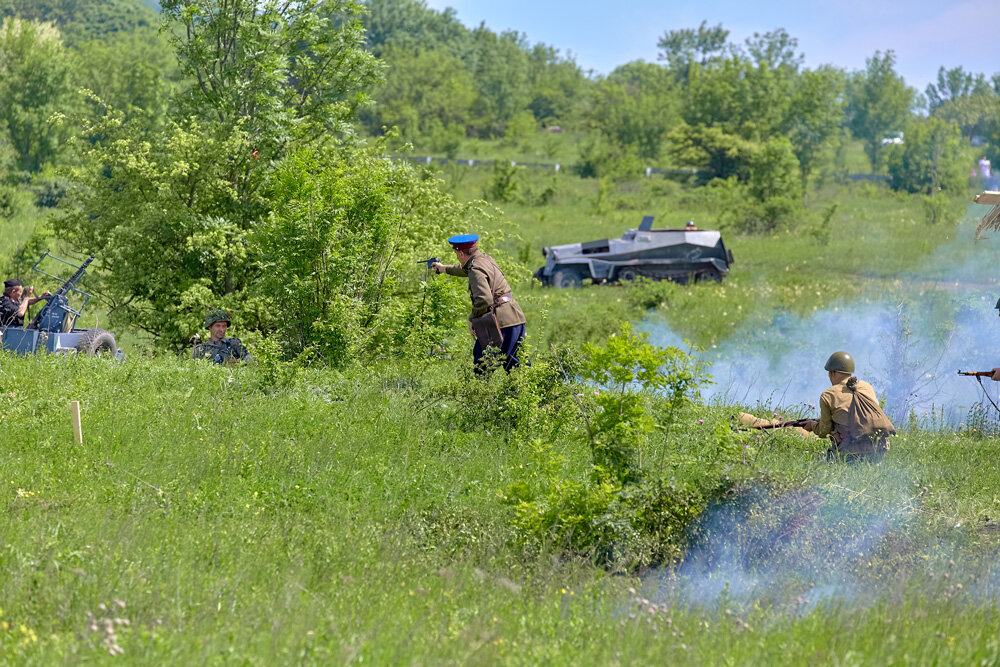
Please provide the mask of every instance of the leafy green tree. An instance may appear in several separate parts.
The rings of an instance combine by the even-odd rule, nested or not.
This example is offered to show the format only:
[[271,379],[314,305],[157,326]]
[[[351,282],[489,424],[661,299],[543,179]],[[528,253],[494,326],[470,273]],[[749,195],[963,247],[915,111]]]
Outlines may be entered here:
[[72,46],[82,42],[100,38],[107,38],[117,33],[129,33],[137,30],[156,26],[159,21],[155,11],[148,2],[141,0],[0,0],[0,19],[14,17],[37,22],[52,23],[57,27],[67,43]]
[[260,268],[247,245],[247,233],[266,216],[269,206],[263,191],[274,167],[292,147],[311,145],[325,147],[349,137],[354,110],[366,99],[361,90],[376,79],[380,70],[365,50],[357,6],[348,2],[257,2],[253,0],[164,0],[163,12],[181,26],[174,40],[182,71],[191,84],[160,135],[151,139],[141,113],[128,120],[121,111],[102,105],[97,118],[82,118],[80,149],[86,165],[74,171],[76,206],[55,223],[57,231],[78,248],[102,257],[97,273],[114,318],[146,331],[165,343],[181,347],[207,304],[240,305],[251,324],[264,320],[252,289]]
[[148,122],[157,127],[162,126],[170,109],[173,88],[179,85],[180,74],[174,54],[164,34],[153,28],[139,28],[132,32],[116,32],[99,39],[89,40],[78,45],[73,80],[77,86],[90,90],[113,107],[129,112],[133,109],[142,110]]
[[888,160],[888,167],[894,189],[933,195],[940,190],[956,192],[965,187],[967,164],[960,128],[936,117],[915,120],[906,125],[904,144],[894,145]]
[[574,60],[568,57],[563,58],[556,49],[542,44],[535,44],[528,57],[529,71],[530,100],[528,107],[539,121],[549,123],[558,122],[564,124],[573,123],[582,112],[582,108],[590,83]]
[[987,138],[992,135],[1000,120],[1000,97],[991,91],[974,93],[955,99],[947,99],[935,109],[932,115],[959,127],[964,137],[969,138],[977,136]]
[[729,31],[723,28],[721,24],[709,27],[706,20],[696,29],[682,29],[667,31],[658,41],[657,46],[660,50],[658,59],[667,63],[667,67],[680,79],[686,79],[691,66],[696,64],[704,67],[715,61],[726,57],[731,50],[728,40]]
[[817,70],[802,72],[797,81],[790,103],[785,132],[790,141],[799,164],[804,183],[834,147],[844,116],[842,100],[844,85],[843,71],[834,68],[824,67]]
[[467,59],[473,50],[471,32],[457,19],[455,10],[449,7],[440,12],[430,9],[423,0],[366,0],[364,6],[367,11],[363,19],[369,48],[376,56],[383,57],[388,49],[398,49],[404,52],[415,53],[427,51],[446,51],[456,58]]
[[417,142],[422,135],[433,135],[438,128],[455,128],[460,136],[465,136],[465,126],[472,120],[472,107],[477,95],[475,84],[462,62],[455,56],[444,50],[412,52],[395,47],[390,47],[384,51],[384,61],[388,66],[385,84],[373,94],[379,101],[362,115],[372,130],[378,132],[383,127],[397,126],[405,140]]
[[67,128],[49,122],[54,113],[64,113],[71,108],[71,69],[70,56],[63,44],[58,30],[51,24],[34,22],[8,17],[0,26],[0,125],[6,125],[16,156],[15,168],[28,172],[35,172],[56,159],[67,137]]
[[970,72],[966,72],[961,66],[948,70],[941,66],[938,71],[936,83],[928,84],[925,91],[928,103],[928,109],[932,113],[947,102],[975,95],[992,92],[983,74],[974,75]]
[[667,134],[678,121],[677,107],[678,102],[673,79],[669,72],[656,65],[642,62],[634,62],[616,68],[611,74],[596,85],[589,121],[612,143],[648,161],[657,159],[662,152]]
[[474,104],[474,113],[478,118],[476,124],[478,131],[487,136],[501,136],[514,115],[526,107],[530,101],[530,90],[528,86],[529,67],[523,36],[510,30],[498,35],[481,25],[473,31],[475,54],[475,64],[473,68],[473,76],[478,88],[478,96]]
[[792,99],[797,87],[801,57],[794,52],[797,42],[781,29],[764,35],[756,34],[746,41],[746,49],[730,48],[730,56],[710,62],[707,66],[695,65],[690,68],[683,112],[684,120],[691,125],[720,126],[727,132],[755,141],[765,140],[773,135],[787,132],[792,123]]
[[890,50],[883,54],[877,51],[868,59],[865,71],[854,73],[848,80],[846,90],[846,122],[853,135],[864,142],[866,153],[873,168],[877,167],[883,139],[889,133],[902,131],[909,119],[916,95],[915,90],[907,86],[902,78],[895,70],[895,54]]

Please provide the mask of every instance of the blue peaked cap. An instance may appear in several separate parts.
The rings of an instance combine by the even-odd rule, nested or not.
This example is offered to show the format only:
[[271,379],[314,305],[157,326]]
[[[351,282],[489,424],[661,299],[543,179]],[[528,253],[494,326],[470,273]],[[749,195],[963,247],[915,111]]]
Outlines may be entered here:
[[471,247],[477,243],[479,239],[479,236],[474,234],[462,234],[448,238],[448,243],[452,245],[454,248],[461,249],[466,249]]

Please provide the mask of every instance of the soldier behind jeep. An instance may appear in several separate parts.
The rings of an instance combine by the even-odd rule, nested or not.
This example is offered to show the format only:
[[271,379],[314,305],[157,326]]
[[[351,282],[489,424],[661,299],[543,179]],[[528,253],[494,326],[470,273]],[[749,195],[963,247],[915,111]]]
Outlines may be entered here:
[[212,311],[206,316],[205,327],[209,332],[209,340],[195,346],[193,353],[193,359],[209,359],[218,364],[232,365],[241,362],[248,362],[252,360],[251,356],[246,350],[239,339],[224,336],[231,322],[231,316],[227,311],[219,309]]

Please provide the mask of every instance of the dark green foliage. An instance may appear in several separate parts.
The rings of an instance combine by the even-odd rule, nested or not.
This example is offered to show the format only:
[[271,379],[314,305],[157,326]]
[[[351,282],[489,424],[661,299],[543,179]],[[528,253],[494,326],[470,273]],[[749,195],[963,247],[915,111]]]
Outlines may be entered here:
[[883,54],[877,51],[872,57],[866,60],[867,65],[864,71],[855,73],[848,78],[846,98],[846,119],[847,125],[855,137],[864,141],[866,153],[873,168],[878,167],[882,141],[889,133],[902,131],[909,118],[916,94],[914,89],[907,87],[903,79],[895,70],[895,53],[890,50]]
[[440,152],[442,128],[454,137],[457,133],[451,128],[461,128],[461,136],[492,138],[504,136],[509,122],[526,109],[538,122],[570,124],[578,117],[589,84],[574,60],[543,44],[529,45],[521,34],[511,31],[497,33],[482,25],[470,30],[458,21],[453,10],[436,11],[417,1],[367,0],[365,23],[369,48],[385,62],[389,70],[385,87],[373,94],[378,103],[360,116],[370,133],[381,133],[383,126],[398,125],[406,139]]
[[941,190],[956,192],[965,187],[967,164],[960,128],[934,117],[911,122],[906,125],[903,144],[893,145],[888,157],[888,167],[894,189],[926,194],[934,194]]
[[[526,542],[560,552],[587,556],[616,569],[627,569],[671,561],[679,556],[683,532],[700,510],[703,499],[699,489],[678,484],[663,478],[667,445],[663,443],[656,461],[642,461],[640,453],[652,434],[661,433],[665,441],[676,418],[705,378],[693,359],[676,348],[658,348],[648,344],[646,335],[635,334],[630,325],[624,324],[601,345],[584,344],[585,359],[578,366],[583,381],[575,398],[588,437],[590,452],[590,474],[581,479],[565,473],[566,458],[555,453],[552,446],[537,439],[532,441],[532,464],[527,477],[505,490],[504,502],[514,507],[514,526]],[[733,438],[722,432],[726,442]]]
[[71,108],[71,63],[59,31],[51,25],[14,18],[5,18],[0,24],[0,101],[0,127],[6,127],[8,138],[15,154],[14,169],[26,172],[35,172],[58,157],[69,134],[65,126],[49,122],[53,114],[63,114]]
[[8,17],[18,17],[26,20],[53,23],[65,36],[68,44],[73,45],[92,39],[108,38],[117,33],[128,33],[145,28],[156,28],[159,22],[155,9],[141,0],[0,0],[0,19]]

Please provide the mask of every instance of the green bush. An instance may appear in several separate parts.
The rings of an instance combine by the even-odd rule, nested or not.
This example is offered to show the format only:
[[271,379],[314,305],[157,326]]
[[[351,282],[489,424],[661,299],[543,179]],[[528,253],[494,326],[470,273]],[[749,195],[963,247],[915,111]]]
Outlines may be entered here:
[[965,182],[967,163],[963,148],[963,141],[960,128],[936,117],[908,122],[904,132],[904,143],[891,146],[887,159],[892,189],[915,193],[932,194],[940,190],[958,192],[965,188]]
[[[589,473],[582,477],[567,474],[565,457],[555,453],[551,446],[538,439],[532,440],[532,463],[526,477],[507,488],[502,500],[514,508],[513,525],[523,541],[539,547],[591,557],[614,568],[629,568],[677,558],[684,528],[697,513],[702,502],[701,491],[663,479],[664,448],[655,468],[642,465],[640,450],[649,435],[661,432],[665,441],[678,414],[705,378],[695,360],[675,347],[661,348],[650,345],[645,334],[636,334],[629,324],[624,324],[601,345],[584,344],[585,358],[579,366],[579,378],[585,381],[575,398],[588,440],[590,455]],[[733,440],[726,428],[725,440]]]

